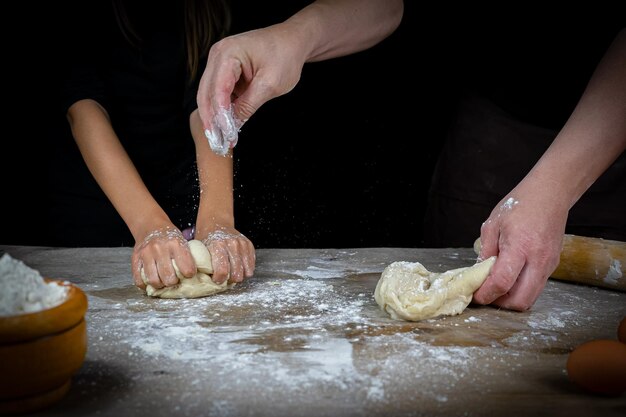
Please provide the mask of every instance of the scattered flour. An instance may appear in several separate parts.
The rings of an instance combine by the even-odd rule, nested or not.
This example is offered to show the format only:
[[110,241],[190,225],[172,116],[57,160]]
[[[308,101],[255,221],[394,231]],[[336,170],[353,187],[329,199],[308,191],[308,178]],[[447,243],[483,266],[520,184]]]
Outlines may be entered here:
[[[356,414],[372,406],[391,404],[397,399],[415,395],[417,383],[421,400],[445,404],[450,402],[455,388],[474,375],[473,368],[477,357],[487,364],[498,363],[516,353],[503,353],[501,347],[481,347],[433,346],[414,332],[375,335],[380,328],[380,312],[372,299],[357,292],[351,293],[334,281],[321,277],[250,282],[232,292],[199,299],[183,300],[161,300],[157,303],[143,298],[131,299],[121,303],[109,303],[104,299],[92,298],[93,313],[89,323],[94,332],[129,347],[133,357],[155,363],[165,360],[164,370],[174,364],[181,374],[192,373],[197,369],[209,370],[197,384],[194,393],[210,387],[216,397],[224,400],[219,409],[233,407],[226,415],[238,415],[238,403],[227,401],[229,386],[237,386],[242,391],[255,390],[262,384],[264,391],[278,398],[301,398],[311,392],[320,392],[328,398],[339,399],[349,395]],[[133,320],[128,320],[128,315],[118,313],[119,309],[132,310]],[[397,381],[406,381],[398,392]],[[473,316],[470,322],[481,321]]]
[[514,199],[515,198],[510,197],[503,203],[502,208],[502,209],[511,210],[515,205],[519,204],[519,201]]
[[610,266],[607,274],[604,278],[604,283],[616,285],[619,280],[623,276],[621,268],[621,264],[619,260],[615,258]]
[[34,312],[54,307],[62,303],[67,295],[67,287],[58,285],[55,283],[46,283],[39,272],[29,267],[19,260],[13,258],[8,254],[4,254],[0,259],[0,301],[0,316],[10,316]]
[[538,314],[532,313],[528,322],[529,327],[536,329],[541,329],[552,330],[566,327],[565,324],[561,317],[557,317],[558,311],[557,313],[547,314]]
[[305,278],[321,279],[328,278],[336,278],[340,275],[337,270],[333,269],[327,269],[314,266],[308,266],[306,270],[298,270],[294,271],[294,275],[295,274]]
[[[560,373],[563,355],[572,345],[566,333],[589,323],[588,304],[581,302],[589,291],[573,287],[572,293],[562,291],[564,283],[547,282],[544,296],[528,313],[515,313],[489,309],[475,309],[469,317],[453,317],[404,326],[385,317],[372,298],[373,276],[355,279],[354,273],[367,275],[377,264],[351,264],[330,255],[315,260],[304,277],[287,268],[278,259],[275,266],[260,265],[262,279],[250,279],[230,292],[193,300],[154,300],[117,288],[103,290],[91,283],[89,325],[94,373],[110,371],[103,365],[129,360],[142,377],[129,381],[129,391],[162,392],[175,384],[186,388],[181,392],[173,391],[163,401],[179,404],[175,415],[265,416],[394,415],[484,415],[479,410],[462,414],[457,410],[488,392],[510,392],[538,367],[548,366]],[[595,313],[614,317],[615,303],[608,299]],[[486,330],[499,336],[490,345],[472,343],[482,340],[481,331]],[[100,396],[102,386],[91,387],[91,379],[85,379],[81,388]],[[120,287],[98,282],[100,287]],[[502,376],[511,382],[502,385]],[[500,320],[487,320],[495,314]]]

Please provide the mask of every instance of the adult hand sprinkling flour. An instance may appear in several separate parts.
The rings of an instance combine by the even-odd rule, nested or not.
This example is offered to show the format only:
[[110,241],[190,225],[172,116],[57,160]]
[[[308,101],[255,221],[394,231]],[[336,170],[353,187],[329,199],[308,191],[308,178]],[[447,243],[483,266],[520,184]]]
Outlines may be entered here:
[[[187,243],[191,239],[201,241],[211,253],[213,278],[216,284],[240,282],[254,274],[255,249],[251,241],[236,229],[234,216],[232,147],[236,144],[239,128],[264,102],[288,91],[297,83],[303,63],[346,54],[370,47],[388,35],[399,25],[403,10],[401,0],[366,0],[318,1],[308,6],[286,21],[268,28],[224,38],[230,30],[230,9],[225,0],[197,0],[170,2],[147,8],[143,3],[124,0],[113,0],[93,7],[78,7],[66,45],[72,45],[63,82],[63,104],[73,137],[100,191],[88,183],[79,191],[64,186],[62,207],[82,207],[86,217],[72,216],[67,209],[59,209],[64,218],[56,218],[54,236],[89,246],[127,245],[130,240],[134,241],[132,260],[133,279],[138,287],[159,289],[176,286],[182,278],[192,278],[198,270]],[[201,64],[208,56],[207,68],[200,83]],[[76,54],[76,41],[84,53]],[[78,175],[70,180],[83,180]]]
[[390,34],[398,25],[402,16],[403,4],[401,0],[353,0],[331,1],[317,0],[282,23],[224,38],[212,46],[198,90],[197,103],[205,134],[214,152],[224,156],[237,144],[239,128],[268,100],[290,92],[299,81],[303,65],[308,62],[319,61],[352,53],[371,47]]
[[614,41],[595,71],[575,109],[548,149],[522,181],[498,204],[482,227],[480,258],[486,259],[497,254],[497,260],[485,282],[474,294],[474,301],[481,304],[492,304],[515,310],[527,310],[533,305],[543,289],[548,278],[558,265],[562,242],[569,211],[572,207],[594,182],[626,149],[626,49],[626,30],[622,30]]

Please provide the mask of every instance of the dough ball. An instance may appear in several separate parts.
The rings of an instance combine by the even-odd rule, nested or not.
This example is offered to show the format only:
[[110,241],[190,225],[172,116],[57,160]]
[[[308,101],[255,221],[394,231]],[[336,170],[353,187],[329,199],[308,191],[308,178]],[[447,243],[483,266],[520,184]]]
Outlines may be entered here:
[[203,243],[198,240],[190,240],[188,244],[190,252],[196,264],[197,270],[196,274],[192,278],[187,278],[182,275],[174,260],[171,261],[179,281],[178,285],[156,289],[148,283],[143,268],[140,270],[142,280],[146,285],[146,293],[148,296],[161,298],[197,298],[206,296],[221,292],[233,287],[235,284],[229,284],[227,280],[220,284],[215,283],[211,278],[213,272],[211,254]]
[[201,241],[197,240],[192,240],[188,242],[188,246],[192,256],[196,264],[198,271],[208,275],[213,275],[212,261],[210,253],[206,247]]
[[430,272],[421,263],[395,262],[385,268],[375,290],[375,299],[379,306],[393,318],[414,321],[422,320],[444,315],[456,315],[461,313],[471,301],[473,293],[479,288],[487,277],[496,259],[495,256],[472,266],[452,270],[441,273]]

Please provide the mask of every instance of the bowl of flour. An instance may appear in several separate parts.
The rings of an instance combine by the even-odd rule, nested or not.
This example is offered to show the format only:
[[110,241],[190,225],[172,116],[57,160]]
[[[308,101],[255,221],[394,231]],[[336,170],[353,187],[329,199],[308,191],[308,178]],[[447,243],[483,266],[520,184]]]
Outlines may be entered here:
[[67,281],[42,277],[39,272],[7,254],[0,256],[0,366],[2,370],[0,381],[0,414],[29,412],[47,407],[62,398],[69,391],[72,376],[82,367],[87,347],[87,335],[84,317],[87,309],[87,298],[80,288]]

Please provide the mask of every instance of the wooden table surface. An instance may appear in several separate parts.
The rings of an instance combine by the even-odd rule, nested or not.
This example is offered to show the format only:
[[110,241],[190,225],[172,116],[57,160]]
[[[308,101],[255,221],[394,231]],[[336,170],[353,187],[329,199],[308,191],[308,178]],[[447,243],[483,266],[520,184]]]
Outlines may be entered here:
[[626,416],[626,396],[603,397],[586,394],[568,381],[565,366],[569,352],[583,342],[600,338],[616,339],[618,322],[626,315],[626,293],[551,280],[532,310],[522,313],[472,305],[460,315],[413,323],[394,321],[379,309],[373,298],[374,287],[384,267],[395,260],[418,261],[434,272],[473,264],[475,257],[472,249],[258,249],[255,277],[227,292],[198,300],[151,300],[133,286],[130,271],[131,248],[59,248],[0,246],[4,250],[49,277],[68,280],[82,288],[88,296],[88,352],[83,366],[74,378],[70,392],[61,402],[34,416],[364,416],[436,416]]

